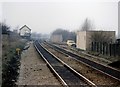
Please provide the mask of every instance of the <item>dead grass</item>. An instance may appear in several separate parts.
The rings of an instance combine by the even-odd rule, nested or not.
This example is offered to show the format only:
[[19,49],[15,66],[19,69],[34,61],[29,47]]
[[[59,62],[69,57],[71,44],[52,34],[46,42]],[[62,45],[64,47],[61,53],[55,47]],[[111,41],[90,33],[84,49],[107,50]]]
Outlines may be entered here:
[[[9,85],[14,85],[14,81],[11,80],[16,80],[17,76],[17,73],[18,67],[17,63],[19,63],[18,59],[19,60],[16,56],[16,49],[15,51],[16,47],[17,47],[21,48],[22,50],[24,46],[26,41],[22,41],[21,38],[13,39],[13,41],[8,40],[11,39],[8,35],[3,35],[2,38],[2,85],[6,86],[5,85],[11,86]],[[11,69],[11,73],[10,71]],[[15,65],[17,66],[14,66]]]
[[5,62],[6,64],[6,62],[12,60],[10,58],[15,54],[15,50],[17,47],[22,48],[23,48],[26,42],[26,40],[24,40],[24,41],[20,39],[20,38],[11,42],[9,40],[8,35],[3,35],[2,40],[2,58],[3,66]]

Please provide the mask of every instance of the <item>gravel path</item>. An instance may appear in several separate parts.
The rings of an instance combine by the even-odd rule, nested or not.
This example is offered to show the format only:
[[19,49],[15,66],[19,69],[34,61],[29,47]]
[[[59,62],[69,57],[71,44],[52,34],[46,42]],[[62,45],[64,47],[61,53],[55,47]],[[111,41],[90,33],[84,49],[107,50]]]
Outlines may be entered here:
[[33,43],[31,43],[29,48],[22,53],[21,58],[21,62],[20,60],[21,64],[20,69],[19,73],[20,71],[19,77],[17,83],[19,85],[60,85],[60,83],[51,72],[44,61],[42,60],[36,51],[33,45]]

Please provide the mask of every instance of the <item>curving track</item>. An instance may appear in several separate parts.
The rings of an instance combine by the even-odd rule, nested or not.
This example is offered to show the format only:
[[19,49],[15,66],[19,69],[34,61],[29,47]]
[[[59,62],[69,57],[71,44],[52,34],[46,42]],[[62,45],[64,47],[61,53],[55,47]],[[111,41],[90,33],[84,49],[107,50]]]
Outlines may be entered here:
[[78,73],[73,69],[69,66],[59,59],[54,55],[46,49],[39,43],[37,42],[39,41],[35,41],[34,44],[35,47],[38,52],[39,52],[40,56],[42,56],[42,57],[46,62],[48,65],[57,76],[62,83],[63,85],[70,86],[76,86],[74,85],[79,86],[86,86],[84,87],[89,86],[96,86],[96,85],[83,76]]
[[97,70],[111,77],[120,81],[120,71],[117,70],[108,66],[107,66],[97,63],[85,58],[83,58],[78,55],[68,51],[55,45],[49,43],[45,43],[50,46],[56,50],[66,55],[70,56],[79,61]]

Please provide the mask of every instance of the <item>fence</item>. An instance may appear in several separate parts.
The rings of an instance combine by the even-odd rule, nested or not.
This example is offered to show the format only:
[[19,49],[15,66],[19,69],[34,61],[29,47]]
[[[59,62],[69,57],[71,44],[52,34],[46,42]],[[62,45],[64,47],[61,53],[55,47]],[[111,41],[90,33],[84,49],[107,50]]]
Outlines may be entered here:
[[91,45],[91,51],[97,52],[104,55],[107,55],[117,57],[115,56],[120,56],[120,44],[116,43],[115,44],[111,44],[99,42],[92,42]]

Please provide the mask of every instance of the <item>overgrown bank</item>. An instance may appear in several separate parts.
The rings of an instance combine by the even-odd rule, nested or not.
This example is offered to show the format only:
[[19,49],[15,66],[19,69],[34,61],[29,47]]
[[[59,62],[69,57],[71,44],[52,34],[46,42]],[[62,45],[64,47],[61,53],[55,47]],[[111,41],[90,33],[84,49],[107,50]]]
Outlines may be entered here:
[[22,51],[25,45],[25,44],[27,41],[22,39],[18,34],[13,33],[8,35],[7,34],[3,34],[2,37],[2,87],[12,87],[16,86],[15,83],[17,80],[17,78],[19,74],[18,72],[20,63],[20,56],[18,56],[16,52],[16,48],[20,48],[21,50]]

